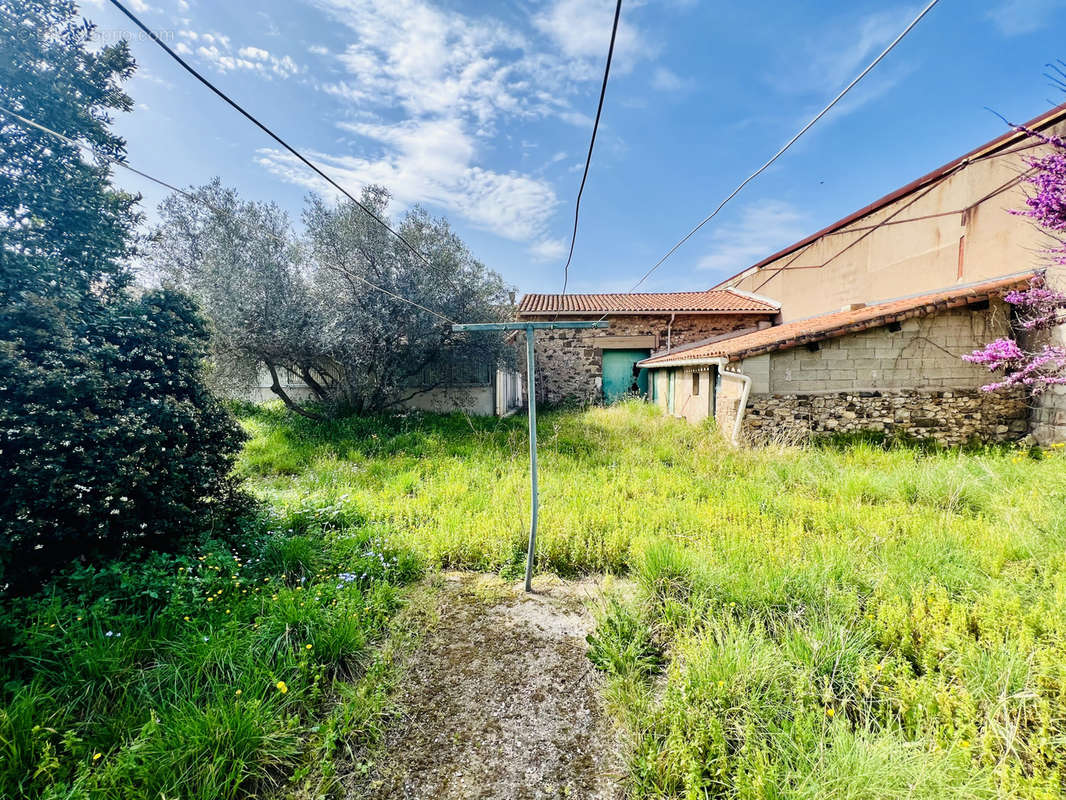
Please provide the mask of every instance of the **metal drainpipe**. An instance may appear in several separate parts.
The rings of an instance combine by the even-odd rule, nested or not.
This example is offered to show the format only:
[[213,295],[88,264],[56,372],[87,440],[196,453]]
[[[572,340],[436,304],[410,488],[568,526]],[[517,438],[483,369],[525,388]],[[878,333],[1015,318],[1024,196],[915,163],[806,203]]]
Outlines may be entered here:
[[668,352],[671,348],[672,340],[672,325],[676,317],[676,313],[671,313],[670,319],[668,323],[667,336],[667,345],[666,349]]

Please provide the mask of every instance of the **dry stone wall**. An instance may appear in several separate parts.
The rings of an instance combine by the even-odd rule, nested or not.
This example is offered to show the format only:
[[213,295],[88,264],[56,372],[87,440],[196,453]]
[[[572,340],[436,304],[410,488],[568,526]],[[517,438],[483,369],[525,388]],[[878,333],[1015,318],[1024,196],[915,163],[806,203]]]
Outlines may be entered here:
[[1024,437],[1028,430],[1029,405],[1024,392],[983,392],[977,389],[954,389],[950,390],[903,390],[844,392],[801,395],[793,394],[760,394],[749,397],[743,428],[745,438],[756,443],[775,441],[802,441],[813,435],[869,431],[933,439],[944,445],[960,445],[975,439],[984,442],[1012,441]]

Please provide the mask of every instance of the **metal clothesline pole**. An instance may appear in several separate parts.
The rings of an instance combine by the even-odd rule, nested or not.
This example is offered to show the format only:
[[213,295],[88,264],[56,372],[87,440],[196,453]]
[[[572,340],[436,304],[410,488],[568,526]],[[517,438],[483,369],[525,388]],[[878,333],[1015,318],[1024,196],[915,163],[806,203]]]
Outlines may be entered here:
[[608,328],[608,323],[603,321],[596,322],[530,322],[454,324],[451,329],[456,332],[473,331],[524,331],[526,335],[527,385],[527,410],[529,429],[529,450],[531,489],[530,524],[525,581],[525,592],[532,592],[532,579],[534,564],[539,505],[536,418],[535,355],[534,341],[536,330]]

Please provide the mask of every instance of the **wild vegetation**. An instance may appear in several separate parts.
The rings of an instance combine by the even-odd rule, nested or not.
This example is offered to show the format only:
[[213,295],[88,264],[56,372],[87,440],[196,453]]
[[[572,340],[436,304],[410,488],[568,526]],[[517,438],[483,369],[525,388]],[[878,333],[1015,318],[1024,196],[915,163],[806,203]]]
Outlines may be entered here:
[[[0,559],[0,591],[32,592],[47,575],[76,559],[98,561],[144,547],[174,551],[203,530],[222,525],[236,492],[228,477],[242,438],[233,418],[206,388],[203,363],[209,333],[190,298],[170,291],[133,292],[129,260],[135,249],[136,197],[111,187],[108,162],[86,156],[81,149],[4,115],[0,115],[0,325]],[[112,159],[124,159],[125,142],[109,130],[110,115],[133,107],[121,86],[134,69],[126,42],[91,49],[92,31],[65,0],[0,1],[0,105],[34,119]]]
[[248,519],[234,540],[206,539],[190,555],[158,555],[96,567],[79,567],[58,576],[41,595],[6,601],[0,615],[0,798],[194,798],[198,800],[288,794],[317,798],[335,789],[335,759],[344,757],[350,767],[361,746],[375,739],[396,667],[389,649],[379,650],[385,622],[400,604],[399,587],[417,577],[422,567],[411,555],[390,547],[385,531],[346,508],[310,503],[277,508]]
[[[609,704],[628,737],[630,779],[635,797],[697,798],[1060,797],[1066,754],[1066,465],[1058,450],[978,449],[966,452],[864,441],[799,449],[730,450],[713,431],[662,417],[653,408],[633,404],[578,413],[558,412],[542,416],[540,569],[566,574],[589,571],[630,572],[641,587],[636,599],[607,601],[591,654],[608,675]],[[239,466],[262,499],[283,505],[304,498],[337,506],[395,530],[398,543],[433,564],[518,573],[525,549],[527,463],[522,421],[423,417],[353,418],[320,425],[268,409],[247,414],[243,422],[252,436]]]
[[[449,320],[505,321],[512,309],[503,279],[476,259],[443,218],[433,218],[419,206],[406,212],[395,226],[403,241],[390,234],[378,220],[387,219],[390,194],[381,186],[366,187],[361,195],[361,206],[346,200],[334,206],[312,195],[303,214],[303,231],[295,231],[287,214],[274,204],[245,201],[217,181],[166,199],[160,206],[161,224],[153,231],[146,256],[165,285],[177,287],[196,297],[213,326],[212,364],[214,384],[234,395],[257,385],[259,369],[268,370],[272,391],[298,413],[310,416],[387,410],[413,395],[418,388],[445,384],[476,368],[490,368],[510,357],[499,333],[453,333]],[[285,371],[297,376],[317,403],[315,410],[300,405],[286,390]]]

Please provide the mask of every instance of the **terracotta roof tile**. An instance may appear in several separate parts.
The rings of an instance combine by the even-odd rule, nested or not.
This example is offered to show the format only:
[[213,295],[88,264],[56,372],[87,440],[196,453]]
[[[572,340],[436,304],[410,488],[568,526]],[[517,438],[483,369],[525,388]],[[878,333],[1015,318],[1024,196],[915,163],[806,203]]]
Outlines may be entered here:
[[697,362],[721,358],[733,361],[835,337],[978,302],[1002,295],[1013,289],[1024,288],[1037,272],[1031,271],[1006,277],[964,286],[959,286],[917,296],[888,301],[853,310],[836,312],[799,320],[707,344],[678,349],[653,356],[641,362],[641,366],[652,366],[681,361]]
[[682,313],[730,313],[743,312],[776,314],[780,306],[770,299],[731,289],[694,292],[615,294],[526,294],[522,299],[518,309],[518,316],[555,313],[570,314]]

